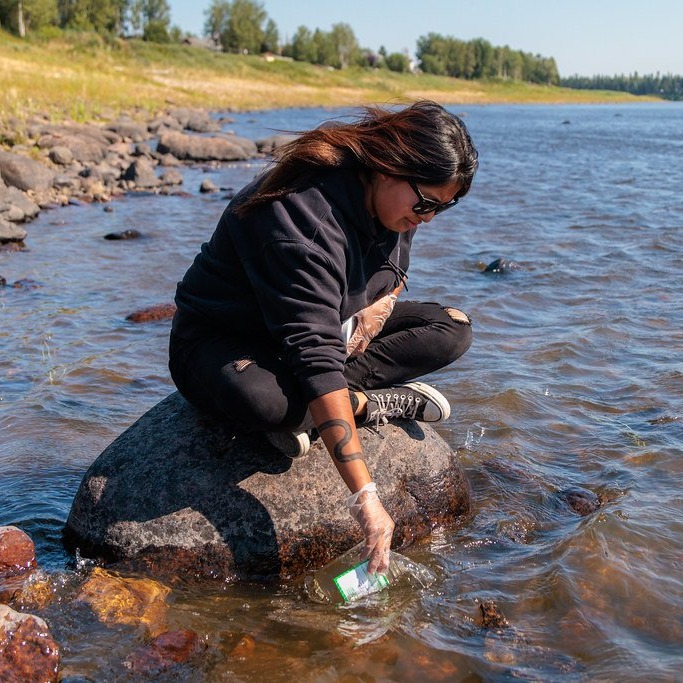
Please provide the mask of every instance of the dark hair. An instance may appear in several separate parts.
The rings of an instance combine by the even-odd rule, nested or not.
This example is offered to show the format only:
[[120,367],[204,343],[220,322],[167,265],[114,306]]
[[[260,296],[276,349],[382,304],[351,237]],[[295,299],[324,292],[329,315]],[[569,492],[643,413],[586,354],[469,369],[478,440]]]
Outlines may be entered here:
[[457,198],[464,196],[469,190],[478,165],[477,152],[462,120],[446,111],[440,104],[422,99],[399,110],[391,110],[374,106],[364,107],[364,114],[352,123],[331,123],[306,132],[274,152],[275,164],[265,177],[258,190],[236,210],[241,214],[256,206],[280,198],[289,192],[304,186],[313,172],[322,168],[349,167],[417,181],[429,185],[439,185],[456,180],[460,186]]

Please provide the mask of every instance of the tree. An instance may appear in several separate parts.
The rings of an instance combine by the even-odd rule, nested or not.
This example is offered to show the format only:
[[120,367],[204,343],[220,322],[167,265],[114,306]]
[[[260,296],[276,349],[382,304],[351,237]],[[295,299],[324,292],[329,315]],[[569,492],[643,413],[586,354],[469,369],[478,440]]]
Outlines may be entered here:
[[276,53],[280,51],[279,40],[279,32],[277,26],[273,20],[269,18],[266,23],[264,31],[264,36],[261,48],[261,52],[269,52]]
[[169,33],[170,25],[170,9],[167,0],[133,0],[130,9],[130,22],[135,31],[142,32],[143,39],[152,42],[159,42],[166,43],[170,41]]
[[358,58],[359,50],[359,46],[352,27],[346,23],[337,23],[332,26],[329,37],[332,49],[335,54],[335,63],[331,65],[341,69],[345,69]]
[[57,0],[0,0],[0,24],[10,31],[21,37],[25,37],[26,33],[37,30],[45,26],[56,25],[58,20]]
[[385,56],[385,64],[390,71],[404,73],[410,71],[410,60],[407,54],[401,53],[391,53]]
[[206,12],[205,32],[220,42],[225,52],[251,53],[259,53],[266,40],[266,34],[268,29],[268,41],[272,40],[275,27],[274,23],[270,22],[265,26],[268,17],[262,4],[256,0],[234,0],[230,2],[223,0],[214,0]]
[[120,33],[123,25],[128,5],[128,0],[58,0],[58,4],[60,19],[60,25],[65,28],[80,30],[93,30],[99,33]]

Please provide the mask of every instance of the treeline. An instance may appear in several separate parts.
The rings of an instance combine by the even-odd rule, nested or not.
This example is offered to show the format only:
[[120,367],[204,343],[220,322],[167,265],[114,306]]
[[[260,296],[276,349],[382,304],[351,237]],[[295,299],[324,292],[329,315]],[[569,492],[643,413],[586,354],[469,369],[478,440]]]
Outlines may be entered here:
[[469,41],[464,41],[451,37],[445,37],[436,33],[432,33],[418,39],[416,53],[423,72],[466,79],[490,79],[519,80],[535,83],[555,85],[559,83],[559,75],[555,60],[511,49],[507,46],[497,47],[482,38]]
[[154,42],[164,43],[181,40],[182,34],[179,28],[171,26],[170,8],[166,0],[0,0],[0,25],[5,29],[23,38],[30,33],[49,33],[51,28],[55,28],[80,31],[93,31],[98,33],[118,36],[132,33]]
[[579,89],[590,89],[611,90],[630,93],[636,95],[654,95],[665,99],[678,101],[683,100],[683,76],[669,74],[641,75],[637,73],[627,75],[583,77],[576,75],[561,79],[560,84],[564,87]]

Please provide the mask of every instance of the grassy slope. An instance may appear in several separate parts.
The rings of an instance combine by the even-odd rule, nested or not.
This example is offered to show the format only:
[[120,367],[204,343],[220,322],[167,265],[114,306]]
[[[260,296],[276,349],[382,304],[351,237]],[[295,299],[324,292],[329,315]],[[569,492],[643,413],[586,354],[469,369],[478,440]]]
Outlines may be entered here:
[[197,106],[215,110],[243,110],[297,106],[330,106],[405,101],[425,96],[447,104],[490,103],[580,103],[637,101],[643,99],[620,93],[596,91],[580,91],[518,83],[469,81],[426,75],[398,74],[382,70],[355,69],[336,71],[307,64],[281,61],[268,62],[259,57],[230,55],[176,45],[162,46],[137,41],[105,40],[91,34],[64,35],[42,42],[23,41],[0,31],[0,122],[13,115],[22,118],[34,114],[43,114],[55,119],[87,120],[113,117],[122,112],[151,114],[172,106]]

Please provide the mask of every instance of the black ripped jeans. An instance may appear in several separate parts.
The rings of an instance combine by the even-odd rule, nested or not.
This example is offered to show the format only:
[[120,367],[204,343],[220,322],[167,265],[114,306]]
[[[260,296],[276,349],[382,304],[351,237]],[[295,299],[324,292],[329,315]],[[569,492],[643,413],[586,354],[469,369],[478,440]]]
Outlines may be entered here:
[[[300,427],[304,421],[308,406],[301,396],[297,382],[285,364],[268,348],[219,334],[196,340],[185,340],[171,333],[169,367],[172,377],[181,394],[200,410],[222,416],[238,431],[276,431]],[[387,387],[413,380],[448,365],[465,353],[471,344],[471,323],[453,318],[442,305],[434,303],[399,301],[381,331],[370,343],[364,353],[347,358],[344,373],[351,391]]]

